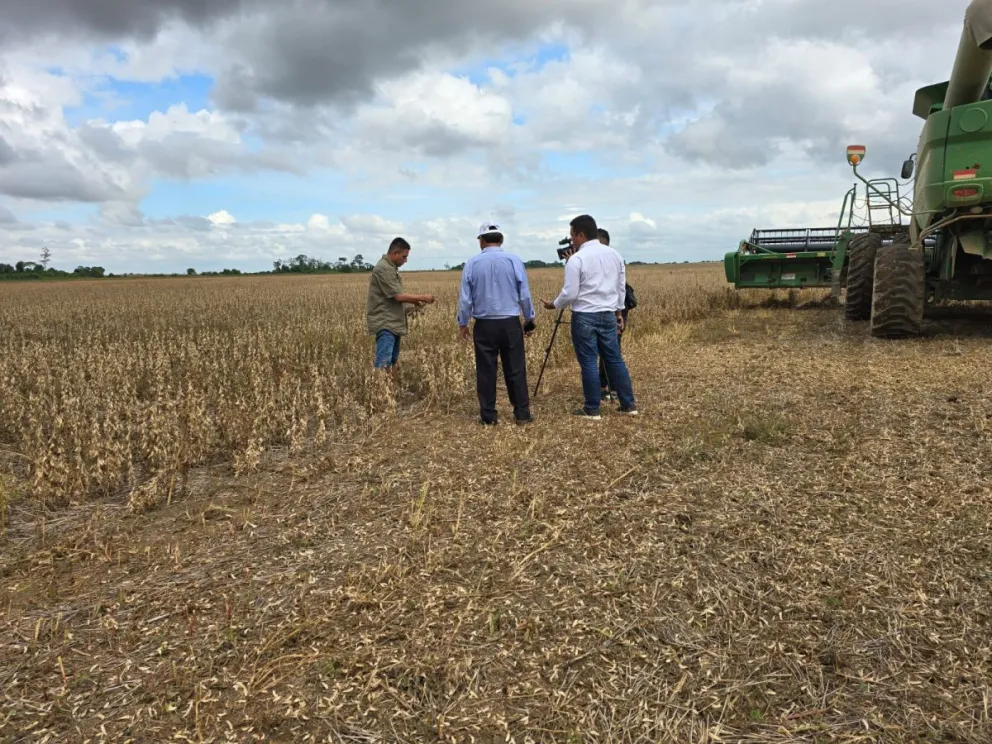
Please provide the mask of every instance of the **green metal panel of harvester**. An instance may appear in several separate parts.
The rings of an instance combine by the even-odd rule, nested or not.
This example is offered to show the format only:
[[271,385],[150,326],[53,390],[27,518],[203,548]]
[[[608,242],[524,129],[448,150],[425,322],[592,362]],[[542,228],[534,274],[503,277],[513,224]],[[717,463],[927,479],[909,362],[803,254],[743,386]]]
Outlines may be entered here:
[[992,12],[992,0],[973,0],[966,9],[962,34],[949,81],[918,89],[911,112],[924,121],[916,152],[902,167],[902,180],[914,178],[911,198],[901,194],[896,178],[866,180],[857,171],[866,154],[863,146],[849,146],[847,155],[855,176],[863,184],[864,198],[859,200],[857,184],[845,196],[836,227],[757,230],[724,260],[726,279],[739,288],[783,288],[830,287],[837,298],[845,291],[844,314],[850,320],[868,320],[872,336],[894,338],[920,334],[925,305],[951,300],[992,300]]

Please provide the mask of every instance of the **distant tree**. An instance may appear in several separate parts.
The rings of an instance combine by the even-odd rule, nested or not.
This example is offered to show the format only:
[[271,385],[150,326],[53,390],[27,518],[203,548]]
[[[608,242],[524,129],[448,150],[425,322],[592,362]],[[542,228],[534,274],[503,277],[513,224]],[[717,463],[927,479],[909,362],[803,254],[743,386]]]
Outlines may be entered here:
[[362,254],[358,254],[351,260],[350,269],[354,271],[371,271],[374,267],[366,263]]
[[79,266],[73,271],[73,275],[97,278],[103,277],[105,273],[105,268],[97,266],[93,267]]
[[192,268],[187,268],[186,272],[187,276],[194,276],[197,274],[196,269],[191,267]]
[[41,253],[41,263],[44,267],[47,270],[51,255],[50,250],[45,246]]

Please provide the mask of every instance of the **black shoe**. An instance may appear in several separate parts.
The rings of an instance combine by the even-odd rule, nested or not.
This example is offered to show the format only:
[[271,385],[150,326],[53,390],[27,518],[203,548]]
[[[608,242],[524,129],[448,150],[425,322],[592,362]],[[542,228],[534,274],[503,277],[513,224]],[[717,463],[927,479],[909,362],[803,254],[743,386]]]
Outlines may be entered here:
[[600,420],[602,416],[598,413],[589,413],[585,408],[581,407],[572,411],[572,415],[574,416],[586,418],[593,420]]
[[498,425],[498,420],[487,421],[487,420],[480,418],[478,422],[480,425],[487,426],[494,426]]
[[623,406],[618,407],[618,412],[623,415],[632,416],[636,416],[640,414],[636,406],[628,408],[624,408]]
[[533,423],[535,419],[533,415],[529,415],[528,417],[524,418],[519,418],[514,421],[517,426],[522,426],[527,425]]

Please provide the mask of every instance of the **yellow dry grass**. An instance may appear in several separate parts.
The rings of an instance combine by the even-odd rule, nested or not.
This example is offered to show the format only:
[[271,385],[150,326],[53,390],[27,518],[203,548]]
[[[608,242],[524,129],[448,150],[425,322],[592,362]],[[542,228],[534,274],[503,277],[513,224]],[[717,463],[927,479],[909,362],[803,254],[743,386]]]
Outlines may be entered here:
[[[471,349],[457,343],[454,319],[457,273],[406,274],[407,288],[440,296],[412,322],[396,390],[371,371],[372,344],[363,327],[365,277],[150,280],[4,287],[0,300],[0,574],[6,596],[0,642],[0,739],[14,741],[648,742],[988,741],[992,575],[988,473],[992,444],[987,316],[930,319],[925,338],[896,344],[869,341],[863,325],[847,326],[821,292],[770,295],[729,290],[717,266],[632,268],[639,299],[624,346],[643,416],[575,422],[568,414],[582,396],[566,323],[562,326],[530,427],[478,427]],[[532,389],[555,315],[544,311],[527,355]],[[559,271],[531,272],[535,295],[549,297],[558,289]]]
[[[367,432],[397,407],[395,394],[370,367],[371,341],[364,331],[364,304],[367,274],[342,277],[112,281],[6,286],[0,304],[0,384],[7,393],[0,400],[0,441],[7,471],[22,477],[26,495],[50,505],[79,503],[94,497],[129,494],[133,506],[148,508],[183,492],[190,467],[225,460],[233,461],[238,473],[252,470],[265,447],[287,446],[293,455],[309,444],[324,444],[330,435],[353,436]],[[410,276],[419,291],[436,293],[441,300],[415,320],[402,354],[402,399],[410,397],[445,412],[462,400],[473,379],[472,357],[456,342],[453,329],[458,274],[446,272]],[[648,272],[640,290],[652,311],[638,314],[640,338],[650,338],[671,323],[692,321],[742,301],[712,270],[701,273],[681,268]],[[533,272],[534,293],[554,294],[558,271]],[[568,359],[568,339],[555,348],[555,366]],[[531,344],[529,360],[540,364],[538,343]]]

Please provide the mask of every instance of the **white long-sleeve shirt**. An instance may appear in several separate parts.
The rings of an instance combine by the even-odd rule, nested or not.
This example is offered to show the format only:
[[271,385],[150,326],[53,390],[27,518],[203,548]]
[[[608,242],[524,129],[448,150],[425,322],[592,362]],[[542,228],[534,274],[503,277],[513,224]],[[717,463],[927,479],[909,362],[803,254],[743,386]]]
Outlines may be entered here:
[[593,239],[582,244],[581,248],[566,262],[564,285],[559,295],[552,304],[559,309],[571,305],[572,312],[615,312],[624,309],[626,280],[624,261],[616,250]]

